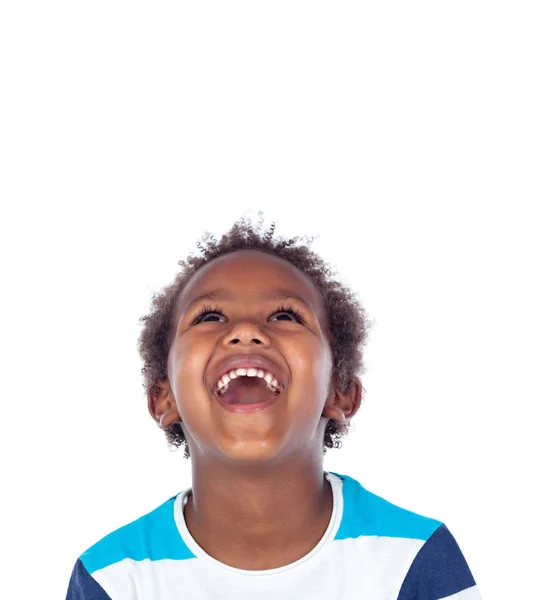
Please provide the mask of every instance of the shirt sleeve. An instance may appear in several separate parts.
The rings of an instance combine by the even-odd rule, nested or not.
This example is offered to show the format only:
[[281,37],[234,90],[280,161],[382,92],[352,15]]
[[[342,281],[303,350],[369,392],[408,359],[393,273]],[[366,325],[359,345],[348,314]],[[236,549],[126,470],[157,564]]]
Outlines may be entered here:
[[476,583],[465,559],[455,539],[443,523],[425,543],[417,554],[405,578],[397,600],[482,600]]
[[89,574],[81,560],[78,558],[73,569],[69,583],[66,600],[112,600],[95,579]]

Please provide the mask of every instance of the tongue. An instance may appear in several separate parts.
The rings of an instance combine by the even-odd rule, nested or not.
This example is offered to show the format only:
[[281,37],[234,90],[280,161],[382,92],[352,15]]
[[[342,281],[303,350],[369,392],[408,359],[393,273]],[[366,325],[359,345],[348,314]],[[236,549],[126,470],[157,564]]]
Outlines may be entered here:
[[255,377],[239,377],[230,383],[229,388],[221,397],[223,401],[228,404],[252,404],[265,402],[273,397],[273,393],[267,387],[266,383],[262,379]]

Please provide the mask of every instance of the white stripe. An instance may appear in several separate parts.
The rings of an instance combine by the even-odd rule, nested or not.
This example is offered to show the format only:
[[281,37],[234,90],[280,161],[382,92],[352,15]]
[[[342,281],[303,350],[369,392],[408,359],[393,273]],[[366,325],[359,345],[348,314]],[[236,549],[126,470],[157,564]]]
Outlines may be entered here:
[[459,592],[449,596],[442,598],[438,600],[482,600],[480,593],[476,585]]
[[[342,600],[361,598],[368,600],[382,600],[386,598],[396,598],[412,562],[425,541],[406,538],[392,538],[373,536],[362,536],[332,541],[297,567],[274,574],[263,573],[261,583],[257,575],[237,574],[213,562],[198,558],[179,560],[168,559],[136,561],[128,558],[91,573],[93,577],[113,600],[172,600],[183,597],[189,600],[203,600],[211,598],[268,600],[286,598],[304,598],[308,600],[322,600],[327,597]],[[474,600],[467,597],[461,600]]]

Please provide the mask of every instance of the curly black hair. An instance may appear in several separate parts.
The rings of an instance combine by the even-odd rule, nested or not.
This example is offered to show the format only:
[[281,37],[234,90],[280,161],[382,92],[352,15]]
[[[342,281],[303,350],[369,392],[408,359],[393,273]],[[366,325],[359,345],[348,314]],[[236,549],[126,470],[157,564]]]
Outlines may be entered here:
[[[334,271],[325,261],[308,247],[314,238],[304,238],[306,243],[298,244],[303,238],[295,237],[290,239],[272,238],[276,225],[272,223],[269,231],[262,233],[263,213],[259,211],[259,222],[254,226],[248,218],[242,217],[218,241],[207,231],[197,244],[202,256],[188,255],[188,259],[177,262],[181,269],[172,283],[162,289],[160,293],[153,294],[149,314],[140,318],[142,327],[138,342],[138,349],[143,362],[142,373],[145,392],[155,392],[154,384],[167,378],[166,370],[173,313],[180,293],[191,278],[198,270],[219,256],[240,250],[251,249],[262,251],[286,260],[306,274],[315,285],[323,298],[329,327],[333,360],[333,376],[337,378],[340,391],[344,393],[350,390],[355,376],[360,375],[363,369],[362,352],[370,325],[365,311],[351,290],[334,279]],[[325,429],[323,448],[323,454],[330,448],[342,447],[341,438],[348,433],[349,427],[330,419]],[[165,429],[165,436],[171,449],[184,445],[184,458],[189,459],[189,449],[180,423],[174,423]]]

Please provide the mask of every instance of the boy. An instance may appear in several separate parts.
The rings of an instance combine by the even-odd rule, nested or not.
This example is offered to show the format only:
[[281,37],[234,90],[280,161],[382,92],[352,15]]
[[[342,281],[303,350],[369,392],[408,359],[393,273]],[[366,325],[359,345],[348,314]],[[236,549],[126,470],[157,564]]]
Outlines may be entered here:
[[243,218],[218,242],[210,237],[201,257],[189,256],[176,280],[152,300],[152,313],[145,317],[139,344],[149,411],[173,446],[184,445],[185,457],[192,461],[192,487],[177,494],[148,514],[106,536],[81,555],[74,566],[66,600],[152,600],[229,598],[281,599],[438,600],[473,600],[481,598],[468,565],[445,524],[400,508],[369,492],[350,476],[322,472],[325,449],[338,446],[361,402],[362,349],[368,327],[364,312],[352,293],[332,279],[330,268],[305,245],[295,245],[296,240],[273,240],[274,224],[265,235]]

